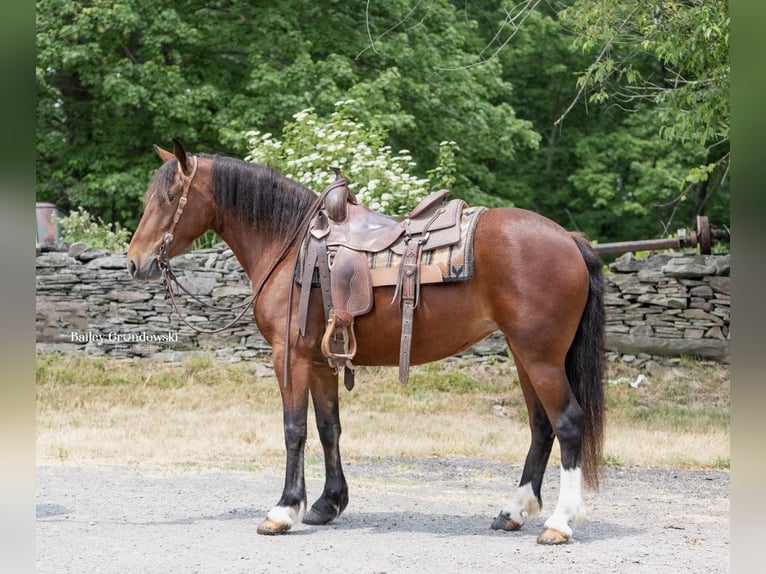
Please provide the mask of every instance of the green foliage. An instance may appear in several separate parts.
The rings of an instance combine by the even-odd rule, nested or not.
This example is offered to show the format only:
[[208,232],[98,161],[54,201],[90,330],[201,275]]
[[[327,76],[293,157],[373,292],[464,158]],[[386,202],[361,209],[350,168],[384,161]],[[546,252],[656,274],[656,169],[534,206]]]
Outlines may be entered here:
[[656,114],[660,121],[660,134],[669,140],[679,142],[693,141],[702,146],[728,144],[730,120],[729,93],[730,84],[729,39],[730,19],[728,1],[682,0],[656,2],[595,0],[576,0],[559,15],[574,30],[576,47],[596,56],[578,81],[580,86],[591,90],[589,97],[594,102],[617,101],[623,107],[633,107],[638,102],[648,101],[656,105]]
[[[693,227],[696,214],[707,214],[716,225],[725,225],[729,220],[728,142],[722,141],[712,147],[693,134],[672,138],[667,125],[682,125],[669,115],[667,103],[651,96],[659,94],[650,87],[664,84],[657,76],[667,72],[667,67],[657,55],[637,46],[642,43],[658,41],[659,36],[650,26],[639,27],[628,17],[652,10],[656,3],[638,5],[635,1],[619,3],[598,0],[594,2],[572,2],[563,10],[549,6],[530,11],[500,13],[486,25],[485,36],[498,39],[492,48],[512,37],[499,54],[505,75],[514,81],[513,107],[523,111],[543,139],[539,150],[521,150],[514,161],[498,167],[504,185],[496,190],[518,206],[529,208],[603,242],[659,237],[679,227]],[[687,121],[692,115],[699,126],[706,126],[712,120],[693,104],[680,113]],[[728,124],[728,100],[717,103],[721,124]],[[728,29],[728,18],[718,9],[718,27]],[[716,87],[708,91],[711,103],[718,92]],[[665,98],[675,94],[668,83]],[[523,17],[523,24],[513,20],[515,13]],[[572,75],[583,70],[577,84]],[[692,26],[693,9],[685,25]],[[707,52],[696,57],[714,59]],[[668,38],[672,29],[662,29]],[[592,97],[583,103],[583,93]],[[684,36],[679,26],[674,33]]]
[[37,0],[37,152],[38,198],[55,202],[64,211],[82,206],[109,221],[118,221],[133,229],[140,215],[142,194],[157,163],[150,146],[176,137],[193,143],[198,150],[217,146],[218,137],[214,114],[229,95],[225,86],[236,85],[244,73],[219,51],[210,48],[210,39],[218,37],[215,25],[230,16],[223,1],[205,7],[160,1],[135,0],[119,3],[102,1]]
[[[64,211],[82,206],[109,221],[118,221],[133,229],[140,215],[142,194],[157,163],[150,146],[178,137],[191,149],[244,157],[248,149],[247,132],[257,128],[277,135],[296,110],[314,108],[320,116],[332,113],[336,101],[355,99],[357,119],[369,127],[385,129],[390,147],[409,150],[419,166],[436,166],[443,141],[456,141],[461,147],[453,174],[453,194],[490,195],[495,182],[491,163],[510,158],[519,150],[535,144],[537,136],[527,121],[517,118],[506,97],[512,86],[499,77],[497,65],[445,71],[468,62],[479,46],[473,33],[474,24],[447,1],[413,6],[403,0],[371,3],[366,18],[364,6],[354,3],[315,4],[294,0],[256,6],[232,0],[179,3],[166,0],[132,0],[126,3],[37,0],[38,199],[55,202]],[[418,25],[402,24],[406,15]]]
[[191,248],[193,250],[210,248],[219,243],[223,241],[216,233],[211,230],[209,230],[201,236],[193,241]]
[[83,242],[95,248],[103,248],[115,252],[122,252],[126,250],[131,234],[128,230],[121,227],[119,223],[106,223],[100,218],[94,218],[85,208],[80,208],[76,211],[72,211],[68,216],[55,218],[61,226],[64,240],[70,243]]
[[[349,180],[350,187],[359,202],[375,210],[396,215],[404,215],[431,190],[430,180],[412,175],[412,170],[417,166],[408,150],[393,151],[390,146],[385,144],[387,134],[383,127],[367,127],[353,117],[354,100],[336,102],[336,110],[327,117],[321,117],[311,108],[299,112],[284,127],[281,140],[275,138],[271,133],[249,132],[251,150],[247,160],[276,166],[286,175],[317,191],[324,189],[334,179],[328,167],[337,166]],[[439,166],[430,172],[438,183],[453,181],[455,168],[454,142],[442,142]]]
[[[256,128],[276,141],[287,141],[296,110],[311,110],[319,118],[329,118],[339,101],[348,101],[348,116],[382,139],[367,145],[410,151],[406,172],[476,204],[525,206],[603,242],[659,235],[675,220],[685,223],[704,212],[716,226],[728,225],[729,27],[728,2],[674,1],[648,3],[572,0],[563,11],[560,3],[499,3],[493,0],[411,2],[407,0],[314,3],[298,0],[275,2],[132,0],[122,2],[59,0],[36,0],[37,199],[55,203],[65,212],[83,207],[94,215],[133,230],[141,214],[144,190],[158,163],[151,146],[179,138],[190,150],[244,157],[251,149],[249,133]],[[607,189],[618,175],[625,184],[622,190]]]
[[456,157],[459,151],[459,147],[455,141],[442,141],[439,145],[439,152],[438,163],[436,167],[428,171],[428,178],[432,183],[432,187],[443,189],[451,189],[456,183],[458,178]]
[[[582,222],[588,232],[603,236],[615,236],[622,234],[630,238],[638,238],[664,236],[677,228],[693,225],[693,202],[688,202],[681,187],[690,169],[705,158],[705,152],[695,143],[673,143],[655,136],[657,123],[650,110],[643,109],[626,116],[624,123],[625,129],[605,134],[584,135],[573,147],[578,166],[568,179],[577,191],[569,205],[573,211],[586,213],[590,205],[590,220]],[[664,225],[661,229],[657,227],[657,221]]]
[[621,467],[625,465],[619,455],[611,453],[605,453],[603,457],[603,465],[610,467]]

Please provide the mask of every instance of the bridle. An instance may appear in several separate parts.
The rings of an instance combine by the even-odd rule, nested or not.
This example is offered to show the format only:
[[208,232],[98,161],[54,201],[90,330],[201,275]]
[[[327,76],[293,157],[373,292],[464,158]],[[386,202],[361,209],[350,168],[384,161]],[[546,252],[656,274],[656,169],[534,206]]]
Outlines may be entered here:
[[181,197],[169,229],[164,235],[163,240],[158,256],[158,263],[161,270],[170,269],[169,246],[173,239],[173,233],[188,201],[188,195],[190,188],[198,167],[198,160],[196,156],[192,156],[193,164],[190,175],[186,178],[180,161],[177,162],[179,176],[184,183]]
[[254,304],[258,291],[254,291],[254,295],[242,303],[234,305],[227,309],[231,311],[242,308],[240,312],[232,321],[217,329],[203,329],[189,322],[182,314],[176,301],[176,294],[173,288],[173,284],[198,303],[208,308],[220,309],[220,307],[206,303],[183,286],[179,282],[171,267],[169,254],[169,250],[175,229],[182,215],[188,200],[188,194],[198,166],[198,160],[196,156],[190,156],[193,162],[191,171],[188,177],[184,175],[180,160],[178,164],[178,172],[183,184],[183,190],[175,213],[169,229],[164,235],[157,257],[157,261],[164,285],[166,298],[169,299],[174,309],[183,323],[198,333],[215,334],[224,331],[237,323]]
[[[182,215],[188,200],[188,196],[198,165],[198,157],[191,155],[193,162],[192,168],[188,177],[184,175],[180,160],[178,164],[179,176],[184,183],[181,197],[169,229],[164,235],[157,257],[157,261],[164,285],[166,298],[169,299],[174,309],[183,323],[196,332],[206,334],[215,334],[223,331],[235,325],[254,305],[262,289],[266,282],[286,255],[297,238],[304,236],[311,221],[319,210],[327,194],[334,188],[342,183],[340,173],[337,168],[333,168],[336,174],[336,180],[317,196],[300,224],[286,242],[281,252],[254,288],[252,296],[243,302],[232,306],[227,309],[231,311],[241,309],[237,316],[223,327],[211,330],[203,329],[189,322],[182,314],[177,304],[173,284],[194,300],[205,307],[220,310],[219,306],[211,305],[203,301],[180,284],[170,265],[169,249],[175,229]],[[289,351],[289,335],[293,293],[290,288],[287,310],[286,330],[288,342],[285,355],[285,365],[287,366]],[[285,385],[288,377],[286,366],[285,373]],[[295,265],[297,269],[298,259],[296,254]]]

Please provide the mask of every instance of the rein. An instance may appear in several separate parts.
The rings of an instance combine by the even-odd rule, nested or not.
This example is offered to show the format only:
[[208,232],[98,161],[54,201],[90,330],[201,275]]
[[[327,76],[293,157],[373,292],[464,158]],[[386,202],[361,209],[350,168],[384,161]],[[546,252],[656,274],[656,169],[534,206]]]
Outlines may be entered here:
[[[191,156],[193,160],[192,171],[187,179],[184,174],[180,162],[178,164],[179,173],[184,183],[182,194],[170,228],[165,234],[158,255],[158,265],[160,269],[166,295],[182,322],[196,332],[206,334],[216,334],[230,328],[240,321],[249,310],[254,307],[256,301],[262,289],[281,261],[285,258],[296,239],[305,235],[312,219],[319,210],[327,194],[340,183],[338,179],[317,196],[299,225],[285,243],[282,250],[253,290],[253,295],[247,300],[242,303],[232,306],[228,310],[242,309],[234,319],[222,327],[213,330],[203,329],[192,324],[184,317],[179,308],[177,303],[173,285],[188,295],[195,301],[208,308],[220,309],[220,307],[206,303],[193,294],[186,288],[181,285],[171,267],[169,253],[169,246],[173,239],[173,233],[186,205],[192,182],[197,171],[198,161],[196,156]],[[285,387],[288,383],[289,335],[293,293],[291,288],[289,295],[288,310],[286,324]],[[336,171],[336,177],[340,176]],[[296,267],[298,261],[296,256]]]
[[173,288],[173,283],[179,289],[185,293],[198,303],[208,308],[219,309],[220,307],[206,303],[192,293],[179,282],[171,267],[169,253],[169,246],[173,239],[173,233],[186,205],[190,188],[197,171],[198,161],[197,156],[192,156],[193,164],[189,177],[185,178],[180,161],[177,166],[180,176],[184,182],[182,194],[169,230],[165,233],[158,257],[158,265],[160,269],[164,285],[166,298],[169,299],[174,309],[183,323],[198,333],[215,334],[224,331],[237,323],[253,305],[255,296],[242,303],[232,306],[227,310],[243,309],[232,321],[220,328],[211,330],[198,327],[190,323],[181,312],[176,301],[176,294]]

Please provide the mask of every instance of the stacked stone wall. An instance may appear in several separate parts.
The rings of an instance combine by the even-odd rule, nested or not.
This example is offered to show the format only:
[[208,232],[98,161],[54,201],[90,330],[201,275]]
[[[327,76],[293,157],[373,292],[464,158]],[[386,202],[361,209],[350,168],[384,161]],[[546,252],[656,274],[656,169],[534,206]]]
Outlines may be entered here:
[[609,349],[625,354],[644,354],[664,356],[696,356],[728,360],[730,341],[730,255],[693,255],[672,253],[660,254],[639,260],[629,253],[622,256],[609,266],[610,272],[606,275],[607,345]]
[[[190,351],[206,350],[230,361],[270,356],[270,347],[260,334],[250,313],[234,327],[216,335],[199,334],[181,322],[166,299],[161,282],[134,282],[127,273],[124,256],[75,244],[66,252],[45,252],[36,257],[36,329],[38,350],[126,357],[136,356],[175,359]],[[627,253],[610,265],[606,279],[607,348],[623,355],[681,356],[693,355],[727,361],[729,356],[730,326],[729,255],[708,255],[661,254],[639,260]],[[183,309],[189,322],[209,330],[225,326],[237,313],[224,309],[245,301],[251,292],[251,283],[229,248],[222,244],[212,248],[186,253],[172,260],[180,282],[199,298],[220,309],[205,308],[182,295]],[[503,339],[496,333],[466,352],[479,356],[508,354]]]

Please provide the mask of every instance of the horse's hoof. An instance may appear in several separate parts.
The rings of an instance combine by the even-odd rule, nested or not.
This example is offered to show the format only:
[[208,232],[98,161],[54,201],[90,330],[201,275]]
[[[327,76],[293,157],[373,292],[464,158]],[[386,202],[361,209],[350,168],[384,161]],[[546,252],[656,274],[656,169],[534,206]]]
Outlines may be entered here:
[[313,508],[311,508],[303,519],[302,522],[309,525],[324,525],[329,523],[334,520],[337,514],[330,515],[325,513],[318,512]]
[[303,519],[303,523],[310,525],[324,525],[333,521],[341,514],[348,504],[348,494],[345,487],[338,495],[327,495],[325,494],[316,501]]
[[494,520],[491,525],[492,530],[518,531],[523,525],[510,518],[507,518],[500,513]]
[[257,527],[257,533],[261,535],[278,535],[283,534],[289,531],[291,527],[291,525],[283,523],[279,523],[267,518]]
[[540,534],[537,539],[537,543],[543,545],[555,545],[567,543],[571,536],[566,535],[560,531],[552,528],[548,528]]

